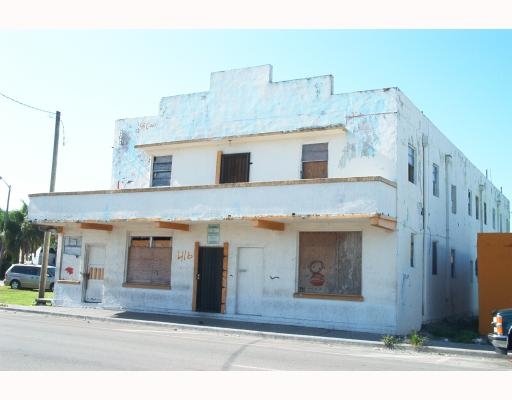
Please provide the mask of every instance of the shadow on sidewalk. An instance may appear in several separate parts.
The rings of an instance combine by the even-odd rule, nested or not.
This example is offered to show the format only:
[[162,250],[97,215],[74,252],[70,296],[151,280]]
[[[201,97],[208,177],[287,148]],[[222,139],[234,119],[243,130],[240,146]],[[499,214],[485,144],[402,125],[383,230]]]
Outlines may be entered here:
[[243,330],[309,336],[374,341],[380,342],[382,338],[383,334],[372,333],[356,332],[328,329],[300,326],[253,322],[219,319],[203,316],[185,316],[162,314],[154,314],[124,311],[113,315],[114,318],[135,320],[150,321],[179,324],[195,326],[202,326]]

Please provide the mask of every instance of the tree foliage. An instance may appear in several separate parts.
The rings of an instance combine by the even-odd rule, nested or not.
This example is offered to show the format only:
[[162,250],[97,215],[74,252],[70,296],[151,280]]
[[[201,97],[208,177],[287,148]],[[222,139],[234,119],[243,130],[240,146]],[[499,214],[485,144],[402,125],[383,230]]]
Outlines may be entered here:
[[36,251],[38,247],[42,245],[44,233],[40,231],[37,227],[28,220],[28,207],[24,202],[20,210],[9,211],[7,222],[3,231],[5,214],[3,210],[0,213],[0,278],[3,278],[4,272],[11,264],[19,261],[23,262],[26,256]]

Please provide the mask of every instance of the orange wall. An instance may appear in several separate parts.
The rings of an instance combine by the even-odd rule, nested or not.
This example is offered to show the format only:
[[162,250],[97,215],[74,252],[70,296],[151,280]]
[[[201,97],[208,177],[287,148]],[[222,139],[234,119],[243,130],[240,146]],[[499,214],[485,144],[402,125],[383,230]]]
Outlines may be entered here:
[[477,242],[478,264],[479,304],[479,332],[483,335],[491,332],[491,312],[496,309],[503,308],[512,308],[512,233],[479,233]]

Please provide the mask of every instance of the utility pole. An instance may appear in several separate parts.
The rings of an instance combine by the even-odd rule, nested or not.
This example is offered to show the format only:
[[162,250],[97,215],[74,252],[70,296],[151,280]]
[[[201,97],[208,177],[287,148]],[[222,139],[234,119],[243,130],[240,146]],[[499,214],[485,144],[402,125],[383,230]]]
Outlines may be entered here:
[[8,188],[7,204],[6,207],[4,219],[3,230],[4,235],[6,231],[6,227],[8,219],[9,206],[11,189],[11,185],[9,185],[0,175],[0,180],[1,180],[5,183]]
[[[46,229],[44,233],[43,254],[43,259],[42,264],[39,284],[39,288],[38,301],[36,301],[36,304],[47,304],[40,299],[44,299],[45,295],[46,278],[48,265],[49,254],[51,235],[50,229]],[[57,163],[58,148],[59,138],[60,116],[60,112],[58,110],[56,113],[55,127],[54,142],[53,151],[52,168],[50,186],[50,193],[55,191],[55,183]]]

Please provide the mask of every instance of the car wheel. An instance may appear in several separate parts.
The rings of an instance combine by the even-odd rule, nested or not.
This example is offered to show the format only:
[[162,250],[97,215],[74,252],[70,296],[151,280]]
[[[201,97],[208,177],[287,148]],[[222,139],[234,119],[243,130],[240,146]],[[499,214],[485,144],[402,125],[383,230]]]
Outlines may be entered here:
[[11,289],[21,289],[21,286],[19,281],[17,280],[12,280],[10,284]]
[[496,353],[503,355],[507,355],[508,350],[506,349],[508,348],[494,347]]
[[52,293],[54,290],[54,283],[51,283],[49,289]]

